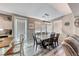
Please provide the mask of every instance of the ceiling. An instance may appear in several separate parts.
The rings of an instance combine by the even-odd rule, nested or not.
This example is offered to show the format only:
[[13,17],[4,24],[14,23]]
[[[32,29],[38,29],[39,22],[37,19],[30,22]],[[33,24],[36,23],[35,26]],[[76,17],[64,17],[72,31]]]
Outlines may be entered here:
[[60,17],[67,14],[71,13],[71,11],[67,3],[0,3],[0,10],[3,11],[4,11],[17,14],[25,16],[39,19],[47,21],[49,21],[58,17]]
[[68,4],[72,11],[74,15],[75,16],[79,16],[79,3],[70,3]]

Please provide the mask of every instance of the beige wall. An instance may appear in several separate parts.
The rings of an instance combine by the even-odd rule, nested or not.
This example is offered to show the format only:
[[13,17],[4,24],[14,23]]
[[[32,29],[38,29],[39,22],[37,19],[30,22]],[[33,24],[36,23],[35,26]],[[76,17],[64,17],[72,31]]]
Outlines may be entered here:
[[[75,21],[73,14],[71,14],[64,16],[62,19],[62,29],[63,33],[70,35],[74,34],[75,32],[74,19]],[[68,25],[68,26],[64,24],[67,22],[71,23]]]
[[[58,32],[63,34],[67,34],[70,35],[75,33],[75,31],[74,20],[75,20],[72,14],[67,14],[69,15],[65,15],[65,16],[61,18],[56,21],[53,22],[54,26],[54,32]],[[67,26],[64,24],[67,22],[71,23]]]
[[33,18],[28,18],[27,22],[28,20],[27,24],[28,23],[27,25],[28,29],[27,27],[28,35],[27,33],[28,43],[32,40],[33,40],[32,32],[33,34],[35,32],[35,28],[33,27],[35,27],[34,20]]
[[59,19],[59,20],[53,22],[53,31],[56,33],[62,33],[62,20]]
[[8,21],[6,16],[0,15],[0,29],[12,29],[12,21]]
[[[75,34],[79,35],[79,27],[76,27],[75,25]],[[74,18],[77,19],[79,19],[79,17]]]

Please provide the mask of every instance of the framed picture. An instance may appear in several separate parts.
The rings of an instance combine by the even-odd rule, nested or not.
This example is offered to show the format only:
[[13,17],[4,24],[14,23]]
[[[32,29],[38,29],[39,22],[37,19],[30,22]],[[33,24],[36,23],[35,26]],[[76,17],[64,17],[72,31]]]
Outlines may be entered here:
[[69,22],[65,22],[65,26],[69,26],[71,24]]

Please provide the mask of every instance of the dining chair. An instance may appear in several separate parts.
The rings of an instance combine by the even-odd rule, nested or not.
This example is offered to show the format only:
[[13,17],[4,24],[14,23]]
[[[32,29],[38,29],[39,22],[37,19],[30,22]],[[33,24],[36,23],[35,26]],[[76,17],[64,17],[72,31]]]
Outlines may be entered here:
[[56,33],[51,33],[49,40],[49,47],[50,45],[53,49],[54,47],[54,43],[53,45],[55,34]]
[[38,45],[42,46],[42,42],[40,38],[36,38],[36,35],[35,34],[31,34],[33,35],[34,44],[34,48],[36,45],[36,51],[38,46]]
[[[5,53],[3,54],[6,56],[13,55],[20,54],[20,56],[24,56],[24,48],[23,50],[24,44],[24,37],[21,33],[20,38],[20,42],[16,44],[15,45],[16,41],[15,43],[13,39],[12,41],[9,45],[9,47]],[[14,51],[17,50],[19,51]]]
[[55,35],[55,33],[53,32],[50,34],[51,35],[49,36],[53,38]]
[[9,46],[9,47],[5,53],[4,52],[4,56],[8,56],[13,55],[20,53],[20,50],[16,52],[14,52],[14,50],[15,46],[19,45],[20,44],[16,44],[14,45],[12,42]]
[[54,46],[53,41],[53,39],[55,35],[55,33],[53,31],[50,35],[50,38],[46,38],[48,39],[44,40],[43,45],[44,43],[44,47],[46,50],[47,46],[50,51],[50,48],[54,48],[53,44]]
[[54,44],[54,47],[56,47],[60,44],[58,44],[59,35],[61,34],[58,33],[54,35],[56,35],[56,38],[55,36],[53,40]]

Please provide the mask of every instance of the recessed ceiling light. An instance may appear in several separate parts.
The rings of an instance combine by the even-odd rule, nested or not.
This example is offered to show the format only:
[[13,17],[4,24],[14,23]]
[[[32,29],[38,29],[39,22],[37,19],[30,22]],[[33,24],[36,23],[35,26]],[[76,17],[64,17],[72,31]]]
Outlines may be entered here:
[[46,13],[43,15],[48,16],[50,15]]
[[49,14],[48,13],[44,13],[42,17],[44,18],[48,18],[49,16]]

